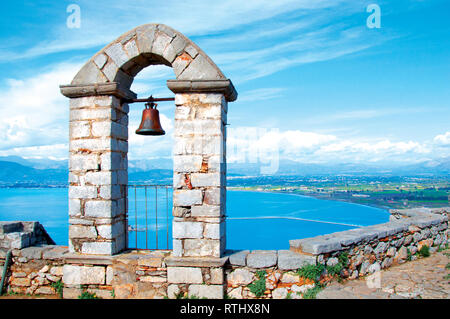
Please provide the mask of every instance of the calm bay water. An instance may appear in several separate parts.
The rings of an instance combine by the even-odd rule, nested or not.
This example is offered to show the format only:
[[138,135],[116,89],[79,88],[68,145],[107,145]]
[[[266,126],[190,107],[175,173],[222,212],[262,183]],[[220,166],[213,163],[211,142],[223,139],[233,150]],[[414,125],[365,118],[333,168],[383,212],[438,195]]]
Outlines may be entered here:
[[[389,218],[388,212],[382,209],[349,203],[317,199],[298,195],[260,192],[234,191],[227,191],[227,249],[289,249],[289,239],[300,239],[354,228],[358,225],[363,226],[387,222]],[[39,189],[11,188],[12,189],[0,188],[0,221],[39,221],[58,245],[68,245],[68,190],[47,188]],[[171,248],[171,190],[166,194],[164,189],[158,190],[158,203],[155,202],[154,190],[148,188],[147,197],[147,217],[145,213],[145,203],[144,189],[138,189],[136,193],[137,205],[135,205],[134,189],[129,190],[129,225],[143,231],[147,223],[147,239],[145,231],[129,232],[129,247],[147,248],[152,249],[156,248],[156,234],[158,234],[158,248],[162,249]],[[155,218],[156,203],[158,207],[158,219]],[[167,237],[167,226],[170,232]]]

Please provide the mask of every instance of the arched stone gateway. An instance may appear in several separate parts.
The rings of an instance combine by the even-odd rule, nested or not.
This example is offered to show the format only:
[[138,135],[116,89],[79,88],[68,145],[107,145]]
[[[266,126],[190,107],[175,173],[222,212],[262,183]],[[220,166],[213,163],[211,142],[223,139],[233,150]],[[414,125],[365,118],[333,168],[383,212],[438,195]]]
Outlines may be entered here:
[[227,102],[237,99],[237,94],[232,84],[208,56],[195,44],[180,33],[162,24],[146,24],[138,27],[124,34],[97,53],[82,67],[71,83],[60,87],[63,95],[70,98],[69,223],[69,248],[71,253],[86,255],[113,255],[127,249],[127,198],[128,106],[125,100],[137,97],[130,89],[135,75],[149,65],[162,64],[172,67],[176,79],[167,81],[168,88],[175,93],[174,169],[173,222],[173,257],[192,258],[204,257],[219,260],[225,250],[225,214],[226,170],[225,133]]

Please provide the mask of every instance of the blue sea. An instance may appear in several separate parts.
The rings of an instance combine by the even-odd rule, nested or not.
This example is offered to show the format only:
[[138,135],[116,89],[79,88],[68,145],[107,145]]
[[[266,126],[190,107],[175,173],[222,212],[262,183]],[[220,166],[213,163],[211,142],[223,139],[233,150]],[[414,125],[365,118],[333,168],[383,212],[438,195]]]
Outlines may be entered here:
[[[386,210],[357,204],[326,200],[293,194],[227,190],[227,221],[226,225],[227,241],[226,249],[289,249],[289,240],[311,237],[389,221],[389,214]],[[68,245],[68,188],[0,188],[0,221],[39,221],[58,245]],[[134,230],[129,231],[129,248],[171,249],[172,192],[160,189],[157,197],[153,189],[147,189],[147,203],[145,200],[144,189],[139,189],[134,194],[134,189],[129,189],[129,208],[128,223]]]

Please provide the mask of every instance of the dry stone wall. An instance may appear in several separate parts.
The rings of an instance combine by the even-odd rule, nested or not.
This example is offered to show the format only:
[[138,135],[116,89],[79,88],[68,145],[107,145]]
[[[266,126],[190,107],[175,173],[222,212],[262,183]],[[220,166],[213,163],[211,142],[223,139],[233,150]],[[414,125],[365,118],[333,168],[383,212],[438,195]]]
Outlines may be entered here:
[[[64,261],[63,255],[68,252],[68,248],[54,245],[43,245],[39,246],[33,246],[21,249],[12,249],[12,262],[6,275],[5,287],[4,291],[21,294],[40,295],[58,295],[57,283],[59,282],[62,290],[62,281]],[[0,262],[3,268],[5,261],[6,253],[3,251],[0,255]]]
[[[300,275],[298,270],[310,266],[324,265],[323,269],[335,266],[342,261],[341,255],[345,254],[346,263],[344,267],[339,268],[341,277],[353,279],[370,274],[393,265],[416,259],[415,253],[424,246],[429,247],[432,252],[449,244],[448,216],[448,208],[436,210],[392,210],[391,222],[317,237],[291,241],[291,250],[226,251],[223,257],[175,257],[171,251],[130,251],[112,256],[87,256],[70,253],[67,247],[43,244],[19,249],[13,249],[13,261],[7,276],[7,289],[13,292],[35,294],[58,294],[54,284],[61,280],[64,284],[64,298],[77,298],[85,291],[104,299],[149,298],[228,298],[245,299],[266,298],[281,299],[288,298],[295,299],[302,298],[318,284],[310,278]],[[331,275],[326,271],[318,278],[324,283],[331,279]],[[0,255],[0,262],[4,263],[6,252],[3,248]],[[5,226],[6,231],[16,229],[12,226]]]

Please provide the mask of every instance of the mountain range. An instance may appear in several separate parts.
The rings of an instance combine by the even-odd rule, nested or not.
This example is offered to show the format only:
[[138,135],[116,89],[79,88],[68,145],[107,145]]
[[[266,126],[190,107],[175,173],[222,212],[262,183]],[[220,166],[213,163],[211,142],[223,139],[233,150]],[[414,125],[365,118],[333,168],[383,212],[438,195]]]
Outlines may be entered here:
[[[351,163],[329,164],[320,164],[302,163],[289,160],[280,160],[278,170],[273,176],[293,175],[300,176],[343,175],[415,176],[450,176],[450,158],[445,158],[438,161],[428,161],[414,164],[394,165],[357,164]],[[68,160],[28,159],[16,156],[0,157],[0,185],[19,185],[23,184],[30,185],[67,185],[68,175]],[[170,184],[172,180],[172,160],[167,158],[162,159],[134,160],[129,160],[129,184],[145,182],[149,183]],[[238,163],[228,163],[227,168],[228,177],[261,176],[261,168],[260,164]]]

